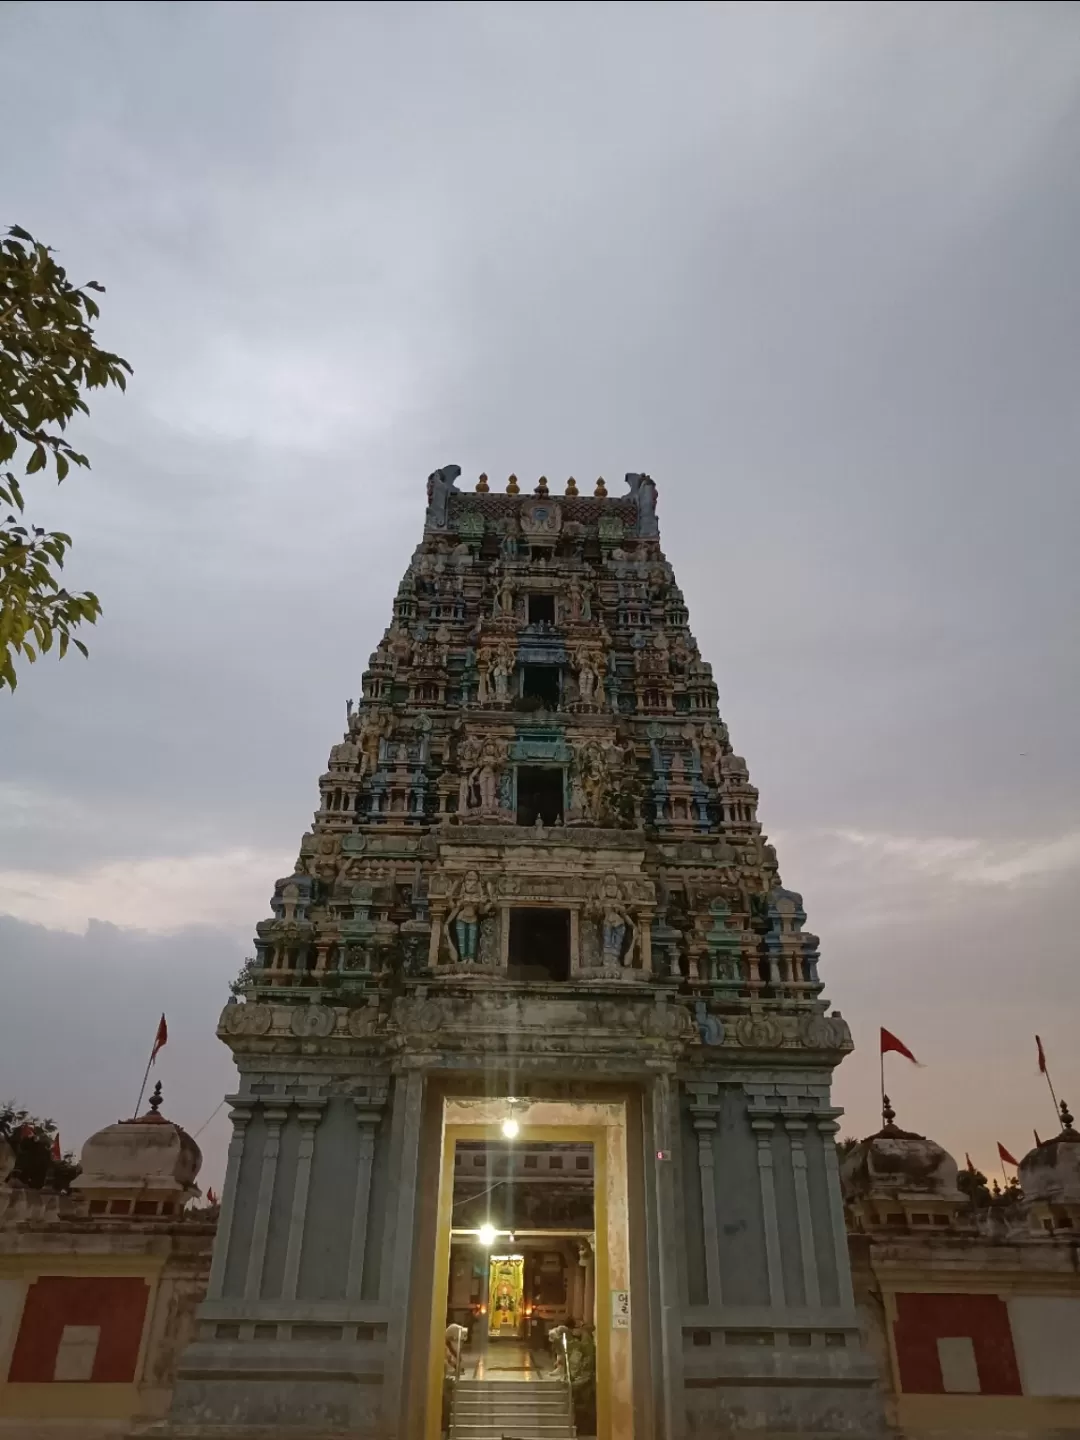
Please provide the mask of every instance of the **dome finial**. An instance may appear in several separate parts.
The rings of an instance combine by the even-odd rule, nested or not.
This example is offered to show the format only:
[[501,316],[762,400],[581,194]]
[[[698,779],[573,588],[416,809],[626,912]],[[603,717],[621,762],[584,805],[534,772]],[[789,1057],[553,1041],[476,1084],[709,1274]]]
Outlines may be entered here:
[[162,1089],[162,1085],[159,1080],[155,1085],[152,1095],[149,1102],[149,1109],[156,1116],[163,1102]]
[[882,1094],[882,1118],[884,1126],[891,1125],[895,1120],[895,1112],[887,1095]]
[[1074,1123],[1074,1117],[1070,1112],[1064,1099],[1059,1106],[1063,1129],[1063,1131],[1071,1131]]

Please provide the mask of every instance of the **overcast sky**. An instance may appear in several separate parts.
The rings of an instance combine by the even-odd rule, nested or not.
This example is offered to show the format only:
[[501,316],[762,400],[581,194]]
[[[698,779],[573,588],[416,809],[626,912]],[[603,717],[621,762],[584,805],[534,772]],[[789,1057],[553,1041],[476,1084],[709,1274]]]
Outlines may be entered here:
[[[73,532],[68,585],[96,589],[105,607],[87,661],[41,662],[0,705],[0,1092],[58,1120],[65,1146],[129,1112],[161,1009],[172,1033],[158,1066],[170,1116],[197,1130],[232,1083],[229,1055],[212,1034],[221,1003],[317,803],[317,782],[422,527],[426,475],[438,465],[562,484],[646,469],[658,481],[661,528],[738,751],[747,757],[786,884],[803,891],[830,997],[851,1022],[859,1049],[836,1077],[847,1132],[876,1129],[878,1024],[899,1032],[927,1067],[888,1061],[899,1120],[993,1170],[996,1138],[1020,1154],[1053,1118],[1035,1063],[1035,1031],[1044,1036],[1059,1092],[1080,1106],[1076,905],[1080,860],[1078,733],[1080,250],[1080,9],[1073,5],[243,5],[7,4],[0,13],[6,109],[21,120],[0,154],[1,216],[52,243],[73,277],[106,283],[99,338],[134,364],[128,395],[99,398],[74,435],[94,470],[30,492],[32,518]],[[203,1132],[210,1183],[221,1185],[222,1114]]]

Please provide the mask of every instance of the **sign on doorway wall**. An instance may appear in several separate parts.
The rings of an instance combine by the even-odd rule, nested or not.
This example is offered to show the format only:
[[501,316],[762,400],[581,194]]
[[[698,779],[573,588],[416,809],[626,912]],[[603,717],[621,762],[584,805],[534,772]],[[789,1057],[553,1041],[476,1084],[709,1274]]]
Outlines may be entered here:
[[611,1297],[612,1330],[630,1329],[630,1292],[626,1290],[612,1290]]

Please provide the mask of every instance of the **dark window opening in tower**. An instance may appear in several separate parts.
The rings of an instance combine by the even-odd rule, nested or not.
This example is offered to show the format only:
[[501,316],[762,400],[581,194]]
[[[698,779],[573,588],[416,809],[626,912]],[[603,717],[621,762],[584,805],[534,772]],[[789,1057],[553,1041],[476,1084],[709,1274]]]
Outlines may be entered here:
[[526,665],[522,667],[523,680],[522,697],[527,701],[531,700],[541,708],[554,711],[558,708],[560,696],[560,674],[558,666],[538,665]]
[[529,594],[528,599],[528,624],[538,624],[555,625],[555,596],[547,594]]
[[543,982],[568,980],[570,969],[570,916],[568,910],[540,908],[515,908],[510,911],[508,979]]
[[555,768],[520,766],[517,772],[517,824],[524,826],[534,826],[538,817],[546,827],[562,821],[564,790],[562,770]]

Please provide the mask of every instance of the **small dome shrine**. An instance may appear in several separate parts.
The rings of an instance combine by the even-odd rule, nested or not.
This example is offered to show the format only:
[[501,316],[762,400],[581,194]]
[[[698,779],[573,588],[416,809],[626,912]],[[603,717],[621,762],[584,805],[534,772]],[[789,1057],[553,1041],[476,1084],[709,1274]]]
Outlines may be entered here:
[[121,1218],[174,1218],[201,1193],[194,1182],[202,1163],[201,1151],[190,1135],[181,1127],[160,1114],[162,1099],[160,1081],[156,1086],[147,1112],[138,1118],[117,1122],[91,1136],[82,1147],[80,1173],[71,1188],[89,1202],[89,1214]]
[[957,1186],[958,1164],[946,1150],[928,1137],[898,1128],[888,1097],[884,1097],[882,1129],[856,1144],[840,1162],[840,1175],[845,1204],[854,1227],[863,1229],[949,1226],[965,1198]]
[[1073,1117],[1064,1101],[1059,1105],[1062,1129],[1058,1135],[1042,1142],[1024,1156],[1018,1168],[1018,1177],[1035,1227],[1049,1231],[1080,1229],[1080,1133],[1074,1127]]

